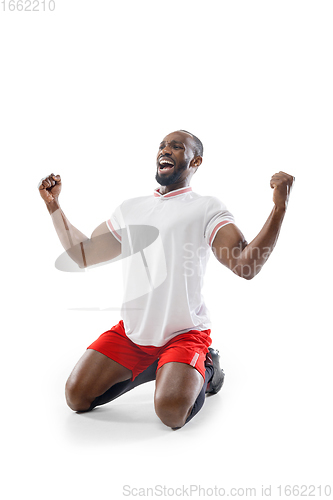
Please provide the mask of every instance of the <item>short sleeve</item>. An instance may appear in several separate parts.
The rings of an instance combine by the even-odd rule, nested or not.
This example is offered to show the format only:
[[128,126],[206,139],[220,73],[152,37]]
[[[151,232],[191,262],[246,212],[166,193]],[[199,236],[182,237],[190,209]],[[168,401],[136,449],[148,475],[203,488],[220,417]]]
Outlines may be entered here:
[[111,231],[113,235],[120,243],[122,242],[122,238],[121,234],[122,232],[122,228],[124,228],[120,207],[117,207],[116,209],[111,216],[109,220],[106,221],[107,226],[110,231]]
[[207,211],[207,221],[205,231],[205,240],[210,247],[211,247],[218,230],[222,227],[228,224],[235,223],[233,215],[229,212],[224,204],[218,198],[213,198]]

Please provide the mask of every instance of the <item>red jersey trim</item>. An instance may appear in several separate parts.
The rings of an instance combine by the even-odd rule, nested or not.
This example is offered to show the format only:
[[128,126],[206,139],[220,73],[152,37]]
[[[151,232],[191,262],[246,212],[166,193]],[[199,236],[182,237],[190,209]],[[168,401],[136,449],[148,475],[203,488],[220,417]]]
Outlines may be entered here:
[[218,230],[223,226],[227,224],[232,223],[232,221],[225,220],[217,224],[213,230],[210,237],[209,242],[210,247],[212,243]]
[[111,220],[109,220],[105,223],[107,223],[108,227],[110,230],[114,235],[119,242],[123,241],[122,240],[122,239],[119,233],[117,233],[117,232],[114,228],[111,222]]
[[192,188],[190,187],[186,187],[188,188],[181,188],[177,190],[172,191],[164,195],[162,195],[159,191],[160,188],[155,189],[154,192],[154,196],[157,197],[162,198],[160,197],[167,198],[174,197],[185,193],[188,192],[192,191]]

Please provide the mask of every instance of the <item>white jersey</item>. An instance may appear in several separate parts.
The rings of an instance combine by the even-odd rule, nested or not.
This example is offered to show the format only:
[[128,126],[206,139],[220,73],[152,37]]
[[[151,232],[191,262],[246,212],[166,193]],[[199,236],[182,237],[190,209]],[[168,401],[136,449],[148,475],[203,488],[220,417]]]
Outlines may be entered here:
[[117,208],[107,223],[109,229],[122,245],[122,254],[124,266],[124,295],[122,313],[126,335],[136,344],[143,345],[162,346],[175,336],[193,329],[204,330],[210,328],[210,317],[201,293],[206,265],[211,252],[211,246],[218,230],[223,226],[234,222],[234,218],[227,210],[224,204],[215,197],[201,196],[193,192],[190,186],[161,195],[157,188],[153,195],[126,200]]

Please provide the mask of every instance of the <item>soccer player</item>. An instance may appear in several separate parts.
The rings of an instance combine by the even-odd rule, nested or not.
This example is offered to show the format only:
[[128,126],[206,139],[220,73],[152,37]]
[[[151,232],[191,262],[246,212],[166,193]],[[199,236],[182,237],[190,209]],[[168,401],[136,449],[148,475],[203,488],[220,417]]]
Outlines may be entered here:
[[249,244],[235,224],[233,216],[219,199],[194,193],[190,185],[191,178],[202,163],[203,149],[201,141],[191,133],[181,130],[167,135],[160,144],[157,155],[156,181],[161,186],[150,195],[126,200],[115,209],[110,219],[98,226],[89,239],[70,223],[61,209],[58,200],[61,189],[61,177],[52,173],[40,181],[39,191],[48,209],[61,242],[70,257],[82,268],[109,261],[120,256],[124,264],[125,289],[121,320],[92,343],[75,366],[66,384],[66,400],[71,410],[83,412],[110,401],[141,383],[156,379],[154,402],[156,413],[164,424],[174,429],[180,428],[202,408],[206,393],[216,394],[221,388],[225,376],[219,364],[219,354],[211,346],[209,314],[201,293],[203,277],[211,250],[219,262],[244,279],[252,279],[261,269],[275,246],[286,210],[294,177],[283,172],[275,173],[269,183],[273,191],[273,209],[258,235]]

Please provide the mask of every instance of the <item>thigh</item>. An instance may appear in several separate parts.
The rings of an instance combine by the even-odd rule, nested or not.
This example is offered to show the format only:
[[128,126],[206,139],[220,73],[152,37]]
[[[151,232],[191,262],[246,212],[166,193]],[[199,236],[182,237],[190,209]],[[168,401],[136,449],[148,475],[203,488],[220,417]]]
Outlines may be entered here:
[[179,362],[170,362],[165,364],[156,372],[155,403],[162,405],[174,406],[175,405],[190,409],[193,405],[199,394],[204,383],[204,379],[200,373],[193,367],[187,364]]
[[67,382],[67,386],[81,393],[83,393],[89,398],[95,398],[103,393],[115,384],[131,378],[132,374],[131,370],[125,367],[101,353],[92,349],[88,349],[80,359],[74,368]]

